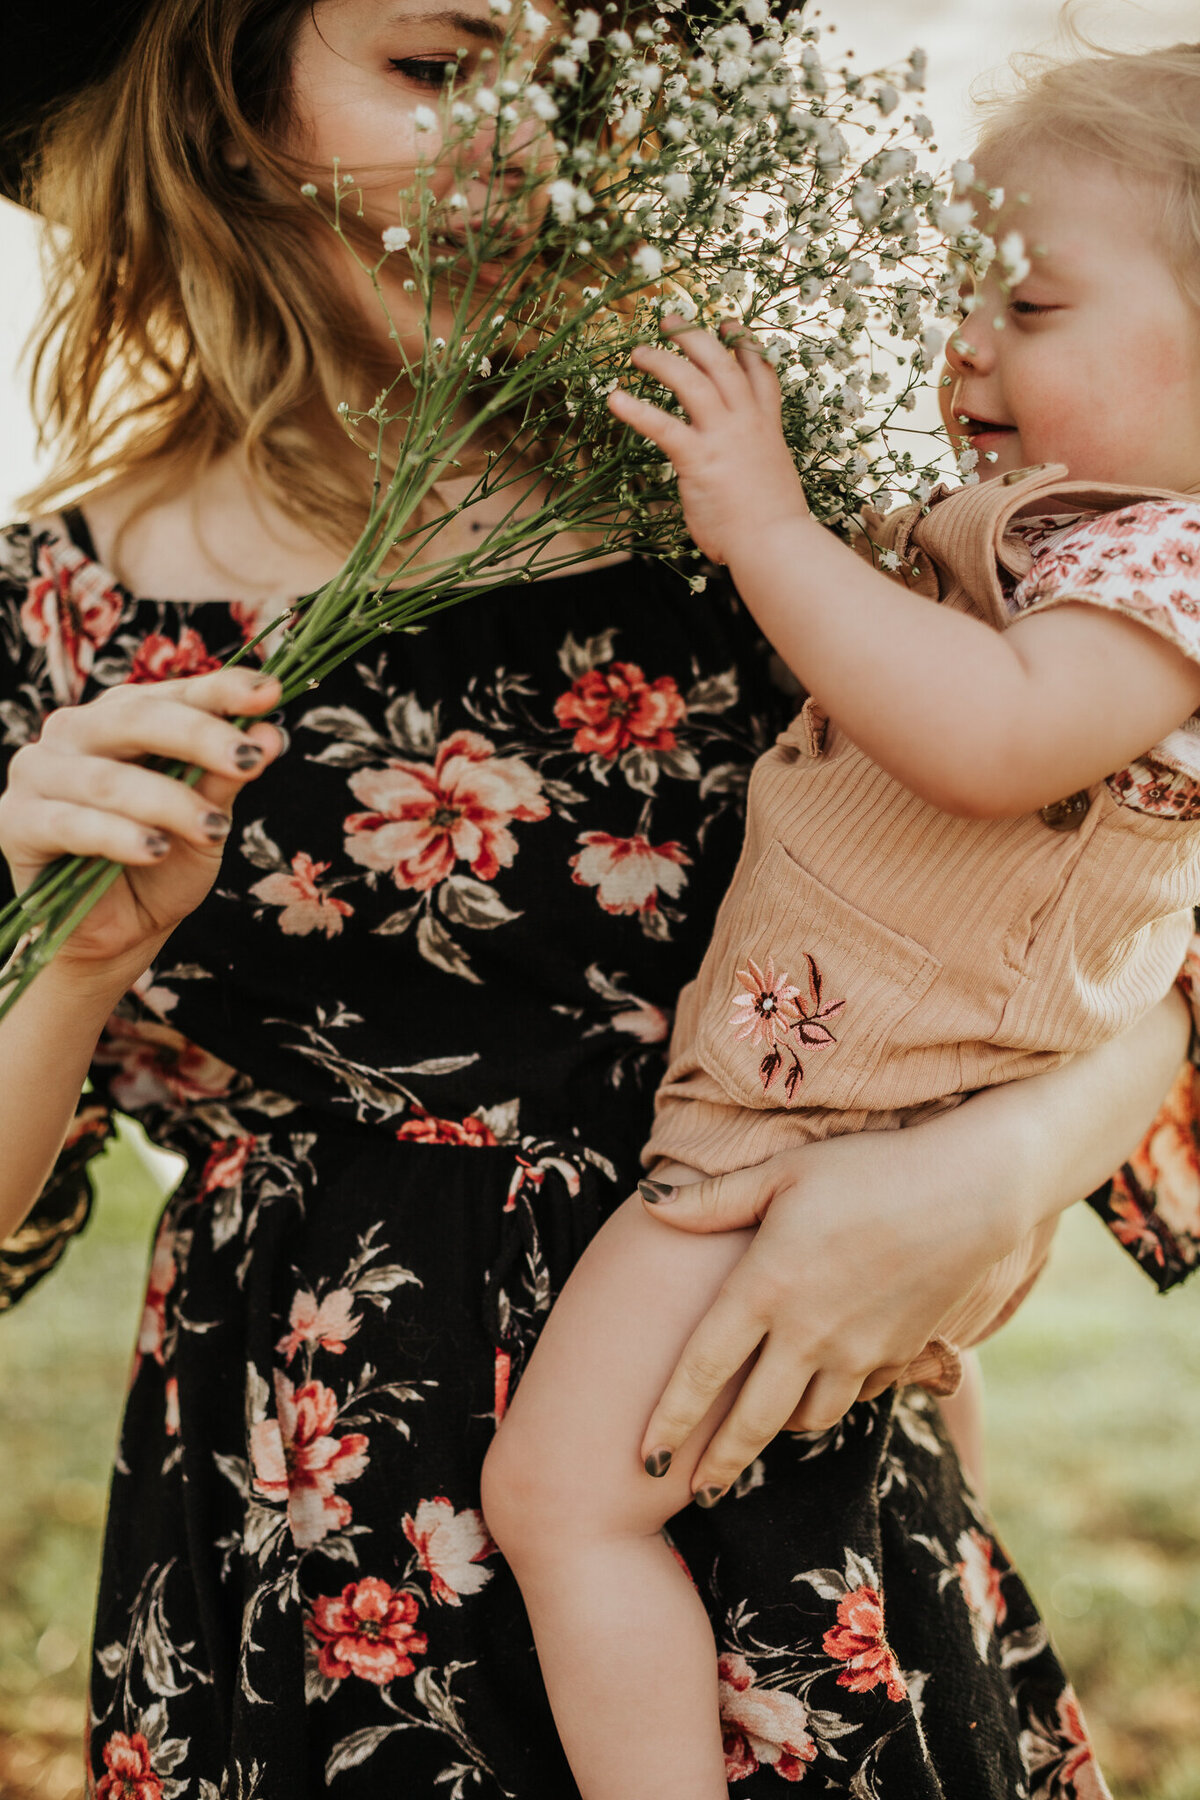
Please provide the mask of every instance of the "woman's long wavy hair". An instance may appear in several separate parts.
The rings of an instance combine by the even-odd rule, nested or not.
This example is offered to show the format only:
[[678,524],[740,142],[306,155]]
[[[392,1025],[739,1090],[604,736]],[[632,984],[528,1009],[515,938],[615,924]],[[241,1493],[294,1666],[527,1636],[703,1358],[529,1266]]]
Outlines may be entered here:
[[1013,59],[1021,85],[1017,92],[990,95],[979,102],[986,116],[975,153],[995,167],[1047,151],[1098,160],[1157,190],[1157,227],[1162,248],[1185,295],[1200,309],[1200,44],[1185,44],[1139,53],[1110,50],[1092,42],[1073,24],[1069,7],[1063,23],[1077,47],[1091,52],[1064,62],[1034,55]]
[[43,512],[115,479],[152,477],[153,494],[176,491],[212,458],[239,444],[256,483],[290,516],[339,548],[346,545],[370,488],[369,465],[329,456],[330,420],[339,401],[357,397],[379,352],[313,244],[321,225],[297,194],[303,175],[282,148],[289,115],[291,45],[312,0],[159,0],[111,76],[75,97],[48,123],[27,197],[48,219],[46,305],[33,340],[34,415],[53,460],[49,475],[22,499],[28,512]]

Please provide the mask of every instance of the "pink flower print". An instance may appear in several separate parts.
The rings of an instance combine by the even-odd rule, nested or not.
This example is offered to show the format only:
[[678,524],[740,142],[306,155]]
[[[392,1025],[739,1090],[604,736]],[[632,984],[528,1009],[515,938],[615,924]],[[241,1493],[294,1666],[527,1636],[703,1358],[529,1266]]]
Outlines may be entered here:
[[906,1696],[906,1684],[894,1655],[885,1642],[882,1603],[876,1590],[864,1584],[840,1601],[837,1608],[838,1625],[824,1633],[823,1644],[826,1654],[846,1664],[837,1677],[837,1683],[853,1692],[866,1692],[883,1683],[889,1700],[898,1701]]
[[336,1528],[344,1527],[352,1517],[351,1506],[333,1490],[358,1478],[368,1465],[367,1438],[363,1433],[332,1436],[337,1417],[336,1395],[321,1383],[312,1380],[297,1388],[278,1370],[273,1377],[278,1418],[263,1417],[253,1424],[250,1438],[255,1490],[268,1500],[285,1501],[293,1540],[298,1549],[310,1549]]
[[1141,1191],[1153,1194],[1155,1213],[1168,1230],[1186,1236],[1200,1236],[1200,1152],[1197,1147],[1195,1121],[1196,1117],[1195,1071],[1188,1067],[1180,1072],[1148,1132],[1128,1162]]
[[414,1658],[427,1652],[427,1636],[412,1629],[419,1612],[413,1595],[395,1590],[379,1578],[369,1577],[347,1585],[337,1597],[317,1596],[308,1626],[319,1647],[318,1663],[321,1674],[339,1680],[352,1675],[381,1687],[397,1678],[414,1673]]
[[807,1729],[808,1711],[796,1696],[778,1688],[755,1688],[753,1670],[743,1656],[728,1652],[719,1658],[719,1702],[724,1744],[726,1780],[732,1783],[754,1774],[761,1765],[771,1766],[785,1781],[798,1782],[804,1774],[804,1765],[815,1760],[816,1746]]
[[[247,601],[234,601],[229,604],[230,616],[240,632],[243,644],[247,644],[275,620],[288,613],[293,603],[276,597]],[[273,631],[256,646],[255,655],[263,662],[278,641],[282,631]]]
[[686,716],[686,704],[673,677],[663,676],[650,683],[639,666],[614,660],[601,669],[593,669],[576,679],[569,691],[556,699],[554,711],[560,725],[577,727],[572,745],[580,755],[596,755],[611,761],[630,745],[649,750],[667,751],[676,747],[675,726]]
[[678,842],[669,841],[654,847],[640,834],[624,839],[598,830],[580,834],[578,842],[584,847],[569,860],[575,884],[595,887],[598,902],[607,913],[625,915],[657,912],[659,890],[675,899],[687,881],[684,868],[691,860]]
[[663,1010],[646,1001],[637,1000],[630,1007],[613,1014],[609,1022],[612,1029],[630,1035],[643,1044],[648,1045],[665,1042],[669,1034],[669,1018]]
[[98,651],[109,641],[119,622],[122,610],[121,595],[109,584],[104,570],[72,546],[44,544],[38,551],[38,573],[30,583],[20,614],[22,628],[29,643],[46,648],[47,666],[55,698],[63,705],[78,702]]
[[1073,1800],[1111,1800],[1110,1791],[1099,1770],[1075,1693],[1069,1688],[1057,1698],[1057,1722],[1065,1750],[1058,1772],[1059,1792]]
[[769,1046],[758,1068],[763,1091],[768,1091],[786,1062],[785,1093],[789,1103],[805,1071],[791,1039],[793,1035],[809,1051],[825,1050],[837,1042],[824,1021],[841,1013],[846,1000],[821,1002],[822,978],[814,958],[805,952],[806,992],[790,982],[786,973],[776,981],[772,957],[768,957],[764,970],[750,957],[747,968],[736,970],[736,977],[746,991],[735,998],[730,1022],[740,1025],[734,1040],[762,1041]]
[[466,863],[477,878],[487,881],[513,862],[518,845],[508,826],[514,821],[540,821],[550,814],[537,772],[519,757],[498,757],[491,741],[472,731],[458,731],[439,747],[434,764],[396,761],[381,769],[359,771],[348,779],[353,792],[370,810],[350,815],[345,821],[347,854],[360,864],[390,874],[398,888],[431,889],[453,872],[456,861]]
[[137,1344],[138,1358],[150,1356],[162,1366],[165,1332],[166,1298],[175,1285],[178,1272],[174,1252],[174,1235],[165,1224],[160,1228],[156,1241],[149,1274]]
[[318,929],[330,938],[342,931],[344,919],[355,911],[351,904],[319,889],[319,879],[330,867],[329,861],[316,862],[306,853],[300,852],[291,859],[292,874],[273,872],[251,886],[249,892],[264,902],[282,907],[277,921],[284,934],[305,936]]
[[193,627],[184,627],[177,643],[162,634],[150,633],[136,649],[126,681],[131,684],[143,684],[206,673],[221,667],[221,659],[210,654],[200,634]]
[[257,1144],[255,1135],[239,1135],[233,1138],[221,1140],[208,1156],[202,1174],[197,1198],[202,1199],[216,1192],[231,1189],[240,1189],[248,1161]]
[[432,1599],[443,1604],[459,1606],[463,1595],[476,1594],[490,1579],[491,1572],[478,1566],[481,1560],[496,1551],[479,1510],[467,1509],[457,1513],[447,1498],[441,1496],[419,1502],[415,1515],[405,1515],[401,1528],[416,1551],[419,1565],[430,1576]]
[[395,1136],[400,1141],[412,1141],[430,1144],[451,1144],[463,1147],[495,1147],[498,1141],[490,1126],[481,1118],[471,1115],[459,1121],[440,1118],[415,1105],[411,1116],[396,1131]]
[[303,1290],[294,1297],[289,1316],[290,1331],[275,1346],[285,1362],[290,1362],[302,1343],[312,1343],[334,1354],[344,1354],[347,1341],[360,1329],[361,1321],[353,1312],[354,1295],[350,1289],[337,1289],[330,1293],[318,1304],[314,1295]]
[[955,1566],[971,1618],[972,1632],[976,1650],[982,1660],[987,1660],[990,1640],[997,1625],[1003,1622],[1007,1608],[1001,1589],[1001,1574],[992,1563],[992,1542],[975,1527],[960,1535],[955,1547],[961,1560]]
[[101,1778],[95,1790],[97,1800],[162,1800],[163,1790],[161,1781],[154,1771],[148,1741],[142,1733],[127,1734],[117,1731],[105,1744],[102,1754],[106,1772]]
[[773,959],[768,957],[764,970],[753,959],[748,957],[748,968],[736,970],[736,977],[746,991],[735,998],[731,1022],[739,1024],[734,1040],[750,1039],[771,1045],[784,1038],[799,1018],[799,1009],[795,1003],[800,990],[789,982],[786,973],[776,980]]
[[165,1415],[164,1428],[167,1436],[173,1438],[178,1436],[180,1425],[179,1391],[177,1378],[171,1377],[165,1382]]
[[169,1026],[151,1021],[131,1021],[113,1016],[109,1021],[96,1052],[97,1061],[118,1070],[111,1083],[112,1096],[120,1110],[135,1113],[147,1107],[166,1103],[187,1104],[226,1096],[237,1072]]

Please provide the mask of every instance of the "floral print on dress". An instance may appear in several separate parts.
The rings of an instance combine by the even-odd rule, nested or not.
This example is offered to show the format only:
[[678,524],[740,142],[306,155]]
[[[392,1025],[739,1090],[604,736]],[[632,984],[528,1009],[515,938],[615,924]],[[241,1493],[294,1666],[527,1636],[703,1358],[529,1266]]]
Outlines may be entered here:
[[[1035,553],[1032,567],[1014,589],[1009,604],[1014,616],[1077,600],[1135,619],[1177,647],[1187,658],[1200,663],[1200,504],[1188,501],[1149,500],[1064,524],[1052,519],[1027,519],[1021,533]],[[1109,775],[1108,788],[1118,803],[1154,816],[1190,821],[1200,818],[1200,720],[1193,718],[1126,768]]]
[[[678,992],[698,965],[738,852],[748,770],[787,720],[758,635],[717,583],[698,596],[672,574],[635,563],[464,601],[464,629],[395,636],[345,664],[287,720],[291,749],[244,794],[215,889],[118,1007],[97,1048],[87,1100],[34,1214],[0,1258],[0,1305],[43,1277],[88,1217],[88,1162],[125,1108],[185,1167],[157,1231],[112,1493],[92,1670],[91,1779],[98,1793],[241,1800],[395,1791],[416,1800],[567,1800],[574,1788],[551,1723],[519,1594],[479,1515],[479,1470],[497,1420],[582,1249],[632,1185]],[[933,1800],[949,1778],[980,1800],[1014,1800],[1034,1767],[1087,1768],[1063,1679],[1031,1602],[975,1508],[924,1396],[889,1395],[816,1440],[780,1438],[710,1513],[688,1508],[671,1525],[718,1640],[728,1777],[743,1800],[768,1800],[786,1782],[878,1800]],[[21,527],[0,535],[0,740],[6,753],[35,737],[66,670],[80,699],[188,655],[224,658],[282,609],[136,600],[62,537]],[[986,1661],[976,1653],[957,1545],[972,1530],[986,1538],[1003,1595]],[[48,579],[87,628],[70,651],[22,622],[32,581]],[[391,794],[367,800],[349,784],[360,775],[402,779],[414,816]],[[412,834],[384,855],[388,825]],[[490,841],[496,872],[473,868]],[[377,867],[348,848],[373,842]]]

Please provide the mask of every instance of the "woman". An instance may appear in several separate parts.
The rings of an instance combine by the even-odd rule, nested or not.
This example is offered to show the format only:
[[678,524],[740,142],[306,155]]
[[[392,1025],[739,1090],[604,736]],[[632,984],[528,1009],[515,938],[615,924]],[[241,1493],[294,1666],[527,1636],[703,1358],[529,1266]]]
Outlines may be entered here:
[[[280,729],[265,720],[277,693],[214,666],[263,620],[336,568],[357,482],[332,406],[388,362],[386,337],[296,203],[293,165],[391,169],[373,205],[416,160],[413,115],[459,50],[475,58],[496,32],[486,0],[431,12],[418,0],[148,0],[98,25],[87,8],[39,6],[63,38],[109,58],[47,141],[38,202],[70,231],[52,378],[63,454],[39,507],[74,487],[84,505],[6,534],[4,722],[13,764],[0,806],[0,843],[18,885],[62,850],[117,855],[129,871],[2,1026],[0,1230],[38,1204],[8,1252],[10,1294],[39,1276],[86,1214],[85,1166],[119,1107],[188,1161],[158,1234],[110,1509],[93,1669],[91,1769],[99,1794],[500,1796],[552,1800],[571,1794],[517,1596],[476,1508],[483,1451],[551,1301],[592,1232],[631,1187],[673,996],[697,963],[737,847],[739,783],[784,716],[756,636],[731,601],[626,561],[464,602],[451,620],[347,663]],[[1184,1051],[1183,1007],[1171,1001],[1123,1044],[900,1135],[837,1140],[705,1189],[721,1226],[767,1217],[684,1381],[698,1409],[749,1313],[794,1348],[795,1384],[770,1427],[804,1411],[826,1356],[858,1370],[865,1399],[823,1437],[764,1439],[763,1421],[741,1420],[748,1469],[736,1504],[677,1520],[674,1536],[719,1635],[728,1775],[750,1797],[807,1774],[833,1792],[903,1796],[1101,1793],[1076,1709],[1032,1604],[977,1513],[930,1400],[881,1390],[962,1292],[1027,1226],[1095,1187],[1141,1134]],[[104,413],[107,361],[156,389],[141,415]],[[193,794],[136,764],[155,752],[199,761],[208,773]],[[907,1287],[908,1309],[885,1341],[874,1295]],[[1162,1227],[1155,1241],[1179,1274],[1195,1246]],[[400,330],[420,334],[399,288]]]

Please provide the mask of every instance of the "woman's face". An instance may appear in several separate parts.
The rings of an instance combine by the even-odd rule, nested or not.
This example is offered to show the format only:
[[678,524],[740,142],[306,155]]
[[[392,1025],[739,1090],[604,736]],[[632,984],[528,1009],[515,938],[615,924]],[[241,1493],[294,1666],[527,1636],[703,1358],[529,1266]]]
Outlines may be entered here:
[[[294,43],[292,67],[292,129],[287,148],[307,164],[325,202],[331,193],[334,159],[362,193],[366,227],[377,232],[412,220],[417,182],[429,190],[437,208],[437,222],[451,240],[481,216],[492,166],[495,124],[486,117],[470,140],[438,160],[447,93],[447,64],[457,67],[456,86],[478,77],[490,83],[509,22],[491,13],[488,0],[317,0],[301,20]],[[514,194],[526,190],[534,163],[549,166],[550,138],[545,127],[526,122],[511,129],[504,139],[505,158],[500,188]],[[424,316],[419,298],[403,289],[411,268],[402,252],[391,255],[380,277],[399,333],[417,333]],[[384,348],[388,329],[377,302],[330,231],[327,253]],[[553,8],[541,0],[538,6],[552,28],[548,41],[561,22]],[[518,48],[536,54],[532,41],[516,39]],[[438,116],[439,128],[428,129],[430,112]],[[494,181],[489,212],[494,214],[497,186]],[[508,62],[505,74],[521,73]]]

